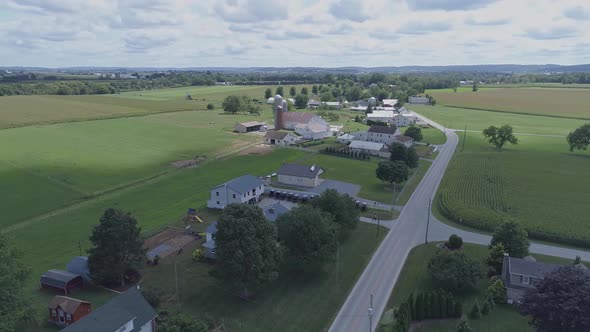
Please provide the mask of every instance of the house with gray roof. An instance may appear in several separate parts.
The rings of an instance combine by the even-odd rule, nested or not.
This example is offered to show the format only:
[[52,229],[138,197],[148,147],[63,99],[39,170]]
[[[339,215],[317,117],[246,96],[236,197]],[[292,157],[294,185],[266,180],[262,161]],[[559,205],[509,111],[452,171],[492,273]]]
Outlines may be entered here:
[[400,135],[399,129],[394,125],[390,126],[376,125],[372,125],[367,132],[367,136],[365,140],[371,142],[385,143],[389,145],[395,141],[395,136]]
[[282,184],[298,186],[305,187],[315,187],[320,184],[319,175],[324,172],[321,168],[315,165],[286,164],[283,164],[277,172],[277,178],[278,182]]
[[117,296],[105,304],[84,317],[60,331],[65,332],[118,332],[122,331],[129,332],[156,332],[156,321],[157,313],[150,305],[136,287],[134,287]]
[[507,298],[509,303],[518,302],[520,301],[526,289],[534,287],[534,283],[543,279],[545,274],[559,267],[560,265],[537,262],[531,257],[526,259],[520,258],[516,258],[505,255],[502,268],[502,279],[505,285],[507,292]]
[[263,181],[252,175],[244,175],[222,184],[212,189],[210,195],[210,200],[207,201],[208,208],[223,209],[229,204],[236,203],[240,204],[247,203],[254,204],[260,201],[260,197],[264,192],[264,185]]
[[263,207],[263,213],[265,217],[268,221],[275,222],[279,216],[289,211],[289,209],[280,203],[278,201],[277,203]]

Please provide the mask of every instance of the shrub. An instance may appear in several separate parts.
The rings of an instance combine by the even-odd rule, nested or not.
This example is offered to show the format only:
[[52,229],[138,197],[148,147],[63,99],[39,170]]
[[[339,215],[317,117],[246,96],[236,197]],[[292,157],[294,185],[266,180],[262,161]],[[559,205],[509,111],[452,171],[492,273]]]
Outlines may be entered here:
[[207,109],[209,110],[213,110],[214,108],[214,104],[210,103],[207,105]]
[[204,260],[205,257],[203,251],[200,249],[196,249],[192,254],[193,261],[194,260],[200,262]]
[[463,313],[463,306],[461,301],[457,300],[455,303],[454,308],[454,317],[460,317]]
[[461,248],[463,244],[463,241],[461,237],[455,234],[452,234],[449,238],[448,242],[446,244],[448,248],[452,250],[456,250]]
[[472,330],[469,324],[467,316],[464,315],[463,314],[457,324],[456,329],[457,332],[471,332]]
[[155,308],[159,307],[159,306],[161,302],[162,294],[163,294],[161,290],[157,288],[146,288],[148,287],[140,289],[142,294],[146,300],[151,306]]
[[490,310],[491,310],[490,306],[489,301],[486,300],[481,307],[481,313],[482,315],[486,315],[489,314]]
[[153,262],[152,260],[153,265],[158,265],[158,264],[160,260],[160,256],[158,255],[156,255],[153,260]]
[[481,316],[481,310],[478,302],[476,300],[475,303],[473,305],[469,314],[469,317],[473,319],[479,319]]
[[506,303],[506,290],[503,281],[500,279],[496,279],[487,289],[487,293],[490,298],[497,304]]

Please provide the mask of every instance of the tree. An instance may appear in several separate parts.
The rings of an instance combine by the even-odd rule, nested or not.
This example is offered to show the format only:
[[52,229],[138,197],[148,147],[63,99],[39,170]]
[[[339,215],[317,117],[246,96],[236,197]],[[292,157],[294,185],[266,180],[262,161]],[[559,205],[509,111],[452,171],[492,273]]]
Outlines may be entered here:
[[409,170],[406,164],[400,161],[382,161],[378,163],[378,167],[376,170],[376,177],[382,181],[388,182],[392,185],[394,183],[399,184],[407,180],[409,174]]
[[573,263],[573,265],[581,264],[582,263],[581,258],[579,255],[577,255],[574,260]]
[[427,319],[433,318],[432,301],[432,297],[430,292],[428,293],[424,293],[424,318]]
[[271,98],[272,96],[272,90],[269,88],[268,87],[265,91],[265,93],[264,98],[267,99]]
[[490,313],[491,309],[489,301],[485,300],[487,301],[484,301],[481,307],[481,313],[482,315],[486,315]]
[[473,319],[479,319],[481,316],[481,309],[479,304],[477,300],[476,300],[473,305],[469,313],[469,317]]
[[247,298],[250,294],[249,290],[260,286],[277,278],[282,255],[277,238],[277,231],[275,225],[267,222],[260,208],[254,205],[242,204],[229,204],[223,211],[218,222],[218,231],[216,235],[216,249],[217,263],[213,274],[241,290],[241,295]]
[[495,145],[497,149],[501,149],[506,143],[517,144],[519,140],[513,134],[513,130],[511,126],[507,125],[503,125],[503,126],[499,128],[494,126],[491,126],[483,130],[483,134],[488,140],[488,142]]
[[574,149],[581,150],[586,150],[590,144],[590,122],[578,128],[574,131],[569,133],[567,137],[567,141],[569,145],[570,151],[572,153]]
[[419,157],[416,150],[413,146],[410,146],[406,151],[406,162],[407,166],[411,168],[415,168],[419,166]]
[[210,103],[207,105],[207,109],[209,110],[213,110],[214,108],[214,104]]
[[356,101],[360,99],[361,97],[362,90],[357,86],[355,86],[351,88],[346,95],[347,99],[350,101]]
[[487,260],[487,265],[493,267],[496,272],[496,274],[502,273],[501,272],[504,256],[504,254],[506,251],[503,244],[500,242],[494,245],[490,245],[489,250],[489,254]]
[[526,289],[519,308],[522,314],[532,316],[532,322],[538,331],[590,331],[590,305],[588,301],[590,297],[590,280],[586,270],[571,265],[567,265],[558,268],[544,275],[544,279],[536,281],[533,288]]
[[301,90],[301,94],[306,95],[308,95],[308,88],[306,87],[302,87]]
[[395,142],[390,145],[389,149],[390,153],[390,158],[388,158],[392,161],[401,161],[405,163],[407,162],[408,155],[407,154],[407,150],[406,146],[400,143],[396,142]]
[[461,248],[463,244],[463,241],[461,237],[455,234],[452,234],[447,242],[447,247],[452,250],[456,250]]
[[296,87],[292,86],[291,88],[290,86],[290,91],[289,93],[291,97],[293,97],[297,94],[296,89]]
[[307,104],[309,100],[309,97],[305,94],[298,94],[295,98],[295,104],[296,108],[300,109],[308,107],[307,106]]
[[369,114],[373,112],[373,108],[371,104],[369,104],[366,109],[365,112],[365,114]]
[[277,87],[277,88],[275,92],[275,96],[276,95],[284,96],[284,90],[282,86],[281,86]]
[[331,260],[334,256],[337,246],[338,224],[334,223],[332,215],[315,208],[309,205],[301,205],[282,215],[277,219],[278,232],[280,241],[286,249],[286,254],[291,262],[290,266],[292,266],[297,270],[308,272],[319,271],[324,263]]
[[17,323],[26,318],[30,313],[35,311],[30,300],[23,290],[26,284],[30,274],[30,270],[21,261],[21,254],[13,245],[4,234],[0,232],[0,271],[0,331],[15,331]]
[[422,131],[420,127],[412,126],[410,126],[405,130],[404,135],[410,137],[416,141],[420,141],[424,138],[423,137]]
[[456,326],[456,331],[459,332],[471,332],[472,330],[467,317],[466,315],[462,315]]
[[481,276],[481,272],[478,263],[470,259],[461,251],[454,251],[450,252],[441,250],[428,262],[428,270],[433,278],[444,287],[450,290],[455,291],[461,290],[465,288],[473,288],[478,280]]
[[312,88],[312,93],[314,94],[318,94],[318,87],[317,85],[313,85]]
[[348,194],[339,194],[335,189],[328,189],[318,196],[317,196],[310,200],[310,205],[332,215],[336,223],[340,225],[340,234],[343,234],[355,228],[359,219],[359,211],[356,207],[354,200]]
[[424,295],[421,293],[417,295],[415,305],[415,314],[414,319],[419,321],[424,319]]
[[477,92],[478,91],[478,87],[476,82],[474,82],[472,86],[472,90],[473,92]]
[[333,100],[333,98],[332,94],[328,91],[320,94],[320,100],[323,102],[325,102]]
[[528,249],[530,245],[527,232],[518,224],[512,220],[504,223],[497,227],[492,237],[491,246],[501,243],[503,246],[506,253],[513,257],[523,257],[528,255]]
[[506,290],[503,281],[500,279],[496,279],[487,289],[487,294],[490,299],[494,301],[493,302],[497,304],[501,304],[506,303]]
[[409,307],[409,312],[410,320],[411,320],[416,317],[416,305],[413,293],[411,293],[406,302],[408,303]]
[[160,315],[158,321],[158,325],[157,327],[159,332],[204,332],[209,331],[208,327],[206,323],[202,321],[194,319],[186,314],[180,313],[174,313],[172,314],[164,315]]
[[457,300],[455,303],[454,308],[454,316],[456,317],[460,317],[462,315],[463,311],[463,307],[461,301]]
[[141,237],[141,228],[137,226],[137,221],[131,214],[118,209],[108,208],[103,214],[100,219],[99,225],[95,226],[90,237],[93,247],[88,250],[88,264],[91,277],[95,283],[107,286],[112,286],[118,282],[121,286],[125,286],[125,276],[128,271],[139,267],[146,260],[145,251],[143,247],[143,241]]
[[242,106],[242,98],[238,97],[239,96],[230,95],[225,98],[222,104],[222,106],[224,110],[224,112],[229,113],[235,114],[235,113],[239,112]]

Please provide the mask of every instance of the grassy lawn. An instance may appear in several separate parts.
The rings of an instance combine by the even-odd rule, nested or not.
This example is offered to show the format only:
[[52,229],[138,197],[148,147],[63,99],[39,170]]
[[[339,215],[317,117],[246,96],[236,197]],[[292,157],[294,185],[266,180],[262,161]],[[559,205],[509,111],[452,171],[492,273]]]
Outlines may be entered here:
[[335,264],[328,264],[317,278],[306,279],[297,274],[281,274],[278,280],[257,293],[256,298],[251,301],[244,301],[237,297],[235,293],[224,284],[210,276],[211,264],[193,262],[191,256],[192,248],[186,250],[184,254],[165,259],[157,267],[146,267],[142,287],[157,287],[169,295],[162,309],[174,310],[178,306],[175,297],[174,267],[175,259],[177,265],[179,297],[180,301],[179,307],[184,312],[197,317],[207,316],[219,323],[223,322],[229,331],[319,331],[326,330],[360,274],[370,259],[374,251],[388,231],[384,227],[376,239],[376,226],[360,222],[352,236],[342,243],[339,250],[339,259],[338,276]]
[[422,128],[422,130],[423,138],[421,142],[433,144],[444,144],[446,141],[446,136],[439,130],[435,128]]
[[466,91],[463,89],[456,93],[450,93],[447,91],[430,90],[429,92],[437,101],[441,105],[508,112],[562,117],[590,119],[590,114],[587,107],[587,101],[590,100],[590,89],[583,89],[537,88],[514,88],[502,89],[482,89],[476,92]]
[[[427,268],[427,263],[435,254],[438,249],[435,244],[431,244],[418,246],[411,251],[389,299],[388,308],[396,307],[407,298],[410,294],[437,289],[438,287],[431,278]],[[491,313],[478,320],[469,320],[473,331],[496,332],[508,332],[533,331],[532,327],[528,325],[528,319],[518,313],[510,305],[501,305],[495,307]],[[477,289],[463,295],[463,311],[468,312],[476,299],[480,299],[484,297],[486,289],[489,284],[488,279],[484,278],[478,282]],[[488,252],[486,246],[470,244],[464,244],[463,250],[469,258],[481,262],[483,269]],[[434,323],[424,323],[417,331],[445,331],[454,332],[457,320],[451,319]],[[538,261],[562,264],[571,263],[571,260],[541,255],[533,255]],[[382,332],[389,330],[381,328]]]
[[392,210],[386,211],[387,210],[373,209],[369,208],[365,211],[361,211],[360,215],[363,217],[372,218],[374,218],[376,215],[378,219],[383,220],[393,220],[398,218],[400,213],[400,212],[396,210]]
[[417,169],[413,171],[413,173],[409,179],[405,184],[403,188],[396,201],[396,205],[405,205],[417,187],[432,164],[431,162],[424,160],[420,160],[419,165]]

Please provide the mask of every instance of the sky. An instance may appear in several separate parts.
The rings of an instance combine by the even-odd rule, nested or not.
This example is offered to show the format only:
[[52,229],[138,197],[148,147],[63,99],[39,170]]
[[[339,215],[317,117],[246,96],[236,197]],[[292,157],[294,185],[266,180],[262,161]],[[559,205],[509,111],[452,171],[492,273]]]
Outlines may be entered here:
[[298,66],[307,67],[439,65],[500,64],[575,64],[590,63],[590,0],[292,0],[288,1],[260,0],[0,0],[0,66],[31,66],[54,67],[89,66],[163,67],[243,67],[264,66],[283,67]]

